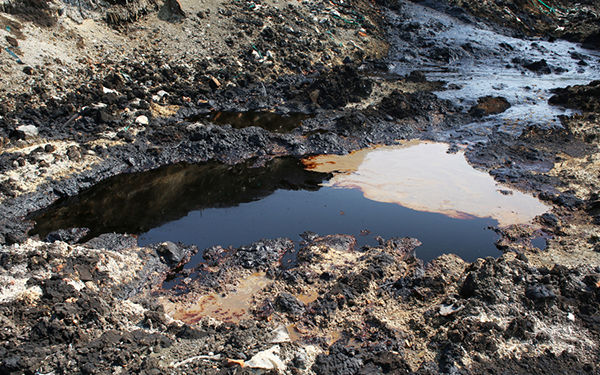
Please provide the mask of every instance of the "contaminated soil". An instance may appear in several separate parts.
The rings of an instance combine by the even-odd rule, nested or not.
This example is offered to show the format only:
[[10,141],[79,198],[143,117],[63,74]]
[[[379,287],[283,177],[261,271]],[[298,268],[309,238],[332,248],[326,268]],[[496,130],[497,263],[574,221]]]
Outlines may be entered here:
[[[488,93],[469,106],[441,98],[439,92],[453,90],[452,83],[427,79],[427,72],[417,70],[400,75],[392,69],[395,51],[413,50],[439,61],[455,55],[452,46],[430,43],[446,26],[401,18],[410,4],[396,0],[269,1],[46,1],[19,0],[0,2],[0,150],[0,374],[147,374],[230,373],[343,374],[598,373],[600,334],[600,104],[599,82],[555,88],[547,102],[571,110],[554,125],[527,123],[516,134],[495,129],[482,134],[473,126],[509,109],[512,99]],[[262,167],[275,158],[343,154],[377,145],[393,145],[408,139],[446,141],[452,153],[462,149],[470,164],[514,189],[534,195],[552,209],[532,222],[496,228],[501,256],[469,263],[450,253],[425,263],[414,254],[420,239],[380,238],[378,246],[358,247],[354,237],[343,233],[325,236],[305,231],[298,246],[286,238],[266,239],[237,248],[197,248],[189,244],[167,242],[139,247],[135,234],[121,233],[94,234],[94,228],[67,228],[42,236],[32,233],[32,215],[60,199],[73,196],[111,177],[181,163]],[[598,49],[598,6],[597,1],[449,1],[416,3],[473,25],[529,43],[565,39]],[[302,118],[297,125],[280,129],[217,124],[217,113],[269,113]],[[544,61],[514,62],[525,72],[560,71]],[[598,64],[597,52],[572,50],[571,59],[585,65]],[[541,237],[546,246],[535,246]]]

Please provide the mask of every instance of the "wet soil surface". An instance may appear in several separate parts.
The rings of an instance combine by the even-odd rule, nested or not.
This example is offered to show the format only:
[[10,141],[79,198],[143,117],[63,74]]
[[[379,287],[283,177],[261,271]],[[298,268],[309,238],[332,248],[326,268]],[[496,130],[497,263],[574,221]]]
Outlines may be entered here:
[[[67,53],[80,39],[86,52],[87,31],[107,33],[104,22],[126,25],[148,46],[159,39],[170,54],[127,46],[129,60],[77,61],[63,50],[65,84],[53,83],[60,63],[36,66],[31,41],[38,42],[40,54],[47,49],[50,23],[36,24],[22,15],[29,4],[2,9],[3,34],[13,53],[32,69],[23,69],[13,57],[2,68],[14,92],[1,102],[0,209],[0,372],[5,373],[274,373],[355,374],[378,373],[598,373],[600,267],[600,173],[597,81],[597,53],[558,41],[527,41],[511,31],[511,42],[496,32],[508,13],[496,3],[485,14],[475,1],[450,2],[462,8],[390,1],[366,2],[306,2],[281,13],[278,2],[240,2],[230,6],[206,2],[211,11],[200,13],[184,1],[171,1],[163,8],[140,2],[110,4],[110,18],[104,7],[83,6],[79,15],[102,15],[77,27],[79,37],[65,37]],[[140,246],[133,235],[92,233],[97,227],[59,230],[47,242],[27,233],[34,226],[28,215],[118,175],[152,170],[158,184],[178,175],[156,168],[181,163],[214,163],[211,173],[238,168],[257,174],[275,158],[339,154],[412,137],[447,141],[453,153],[464,147],[468,161],[500,182],[537,196],[553,209],[528,223],[497,228],[502,255],[470,262],[448,253],[426,263],[414,255],[420,239],[386,238],[361,249],[352,233],[324,236],[306,231],[297,247],[287,238],[266,239],[238,246],[217,245],[204,249],[175,241]],[[211,113],[249,112],[311,115],[289,131],[215,123]],[[556,31],[551,34],[592,45],[596,3],[583,4],[571,13],[556,3],[574,34]],[[185,36],[185,29],[204,22],[222,22],[242,32],[230,41],[209,33],[199,42]],[[511,74],[539,85],[531,119],[518,124],[509,132],[502,125],[516,107],[517,118],[528,107],[526,91]],[[213,60],[214,48],[191,60],[183,59],[184,43],[211,43],[212,39],[236,52]],[[488,75],[477,63],[490,64],[507,87],[472,86],[465,76]],[[557,29],[540,27],[545,13],[531,12],[530,20],[515,12],[523,2],[503,2],[533,32]],[[458,48],[457,16],[474,34],[488,38]],[[55,19],[68,31],[74,26],[61,17],[76,9],[68,4],[62,14],[51,5],[35,19]],[[153,211],[126,225],[136,233],[155,225]],[[283,185],[276,172],[271,183],[244,194],[260,197]],[[97,59],[128,44],[113,42],[89,57]],[[545,109],[547,100],[576,112]],[[116,207],[98,205],[101,217]],[[480,33],[479,18],[485,18],[489,29]],[[391,46],[388,59],[380,59],[385,54],[384,37]],[[116,40],[127,33],[115,29]],[[119,188],[110,196],[129,193]],[[536,115],[550,113],[548,122]],[[452,66],[454,61],[474,62]]]

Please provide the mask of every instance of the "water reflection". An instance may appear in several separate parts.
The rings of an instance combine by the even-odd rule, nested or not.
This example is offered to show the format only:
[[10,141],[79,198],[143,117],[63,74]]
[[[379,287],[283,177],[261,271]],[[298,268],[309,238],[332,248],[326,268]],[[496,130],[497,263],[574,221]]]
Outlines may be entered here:
[[506,187],[500,187],[489,174],[477,170],[468,164],[462,152],[448,154],[448,145],[442,143],[410,142],[400,146],[366,149],[343,156],[325,155],[310,158],[305,160],[308,169],[319,172],[330,173],[335,172],[334,176],[326,185],[334,187],[360,189],[367,198],[380,202],[395,203],[414,210],[439,213],[455,218],[489,217],[498,221],[500,226],[527,223],[537,216],[547,212],[549,208],[534,197]]
[[143,233],[164,223],[179,219],[191,211],[215,207],[229,207],[263,198],[271,194],[277,189],[302,190],[318,190],[320,183],[329,176],[322,173],[306,171],[297,159],[289,158],[280,158],[271,161],[263,167],[252,168],[250,163],[244,163],[233,166],[216,163],[197,165],[182,164],[169,166],[148,172],[120,175],[106,180],[77,196],[60,200],[47,209],[33,215],[36,225],[31,234],[38,234],[42,237],[57,229],[76,227],[86,227],[91,229],[88,239],[103,233],[117,232],[122,233]]

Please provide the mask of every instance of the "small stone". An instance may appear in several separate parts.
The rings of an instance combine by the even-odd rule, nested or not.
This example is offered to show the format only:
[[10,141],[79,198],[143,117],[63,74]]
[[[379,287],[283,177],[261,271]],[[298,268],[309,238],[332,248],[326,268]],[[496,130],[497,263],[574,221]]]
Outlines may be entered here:
[[291,339],[287,330],[285,326],[282,325],[272,332],[273,337],[270,342],[276,344],[280,343],[291,342]]
[[19,45],[18,40],[16,38],[6,35],[8,36],[5,36],[6,41],[8,42],[10,46],[14,47],[18,47]]
[[527,288],[525,293],[528,298],[535,301],[542,301],[554,299],[556,298],[556,294],[552,290],[548,289],[545,285],[534,285]]
[[114,94],[119,95],[118,91],[114,90],[109,88],[103,87],[103,93],[106,94]]
[[69,146],[66,153],[69,160],[73,161],[77,161],[81,160],[82,156],[80,151],[78,147],[76,146]]
[[162,256],[170,263],[176,264],[182,261],[188,253],[188,249],[177,245],[172,242],[168,241],[158,245],[156,249],[157,253]]
[[30,66],[26,66],[23,68],[23,72],[28,75],[32,75],[34,72],[33,68]]
[[478,99],[478,103],[469,110],[470,114],[477,117],[481,117],[489,115],[498,114],[503,112],[510,108],[511,106],[507,99],[503,97],[484,96]]
[[221,86],[221,84],[219,80],[212,76],[209,76],[210,81],[209,84],[211,87],[211,88],[215,89]]
[[279,356],[280,351],[280,347],[277,345],[269,349],[258,353],[245,363],[246,367],[251,368],[256,368],[268,370],[275,370],[279,372],[283,372],[286,368],[286,366]]
[[135,122],[140,125],[144,125],[144,126],[149,124],[149,120],[147,116],[143,115],[141,115],[136,118]]
[[25,137],[29,137],[29,138],[38,136],[39,132],[38,128],[36,126],[32,125],[22,125],[18,127],[17,126],[16,130],[23,133]]

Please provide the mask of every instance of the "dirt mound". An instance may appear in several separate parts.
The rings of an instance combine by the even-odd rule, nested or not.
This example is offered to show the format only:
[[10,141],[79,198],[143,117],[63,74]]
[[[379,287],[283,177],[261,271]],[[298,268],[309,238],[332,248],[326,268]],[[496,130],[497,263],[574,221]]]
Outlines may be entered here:
[[49,0],[17,0],[0,4],[0,11],[3,12],[16,15],[21,20],[27,22],[32,22],[39,26],[50,27],[55,25],[57,21],[58,10],[50,5],[53,3]]
[[501,113],[505,111],[510,108],[510,104],[506,98],[500,97],[487,96],[478,99],[478,103],[469,110],[475,116],[481,117],[488,115]]
[[558,105],[569,108],[577,109],[588,112],[600,112],[600,81],[594,81],[589,84],[584,86],[571,86],[564,88],[558,88],[553,90],[554,95],[549,99],[549,103],[553,105]]
[[330,109],[342,107],[347,104],[357,102],[369,96],[372,90],[372,82],[368,79],[362,76],[354,66],[346,65],[347,66],[337,67],[331,71],[321,75],[305,88],[301,88],[302,92],[297,99],[311,102],[325,109]]
[[539,36],[548,38],[563,38],[575,42],[584,43],[587,48],[600,48],[598,36],[600,32],[600,5],[594,1],[590,1],[574,3],[566,0],[540,1],[518,0],[487,2],[468,0],[448,0],[448,4],[464,9],[469,13],[507,29],[510,29],[529,36]]

